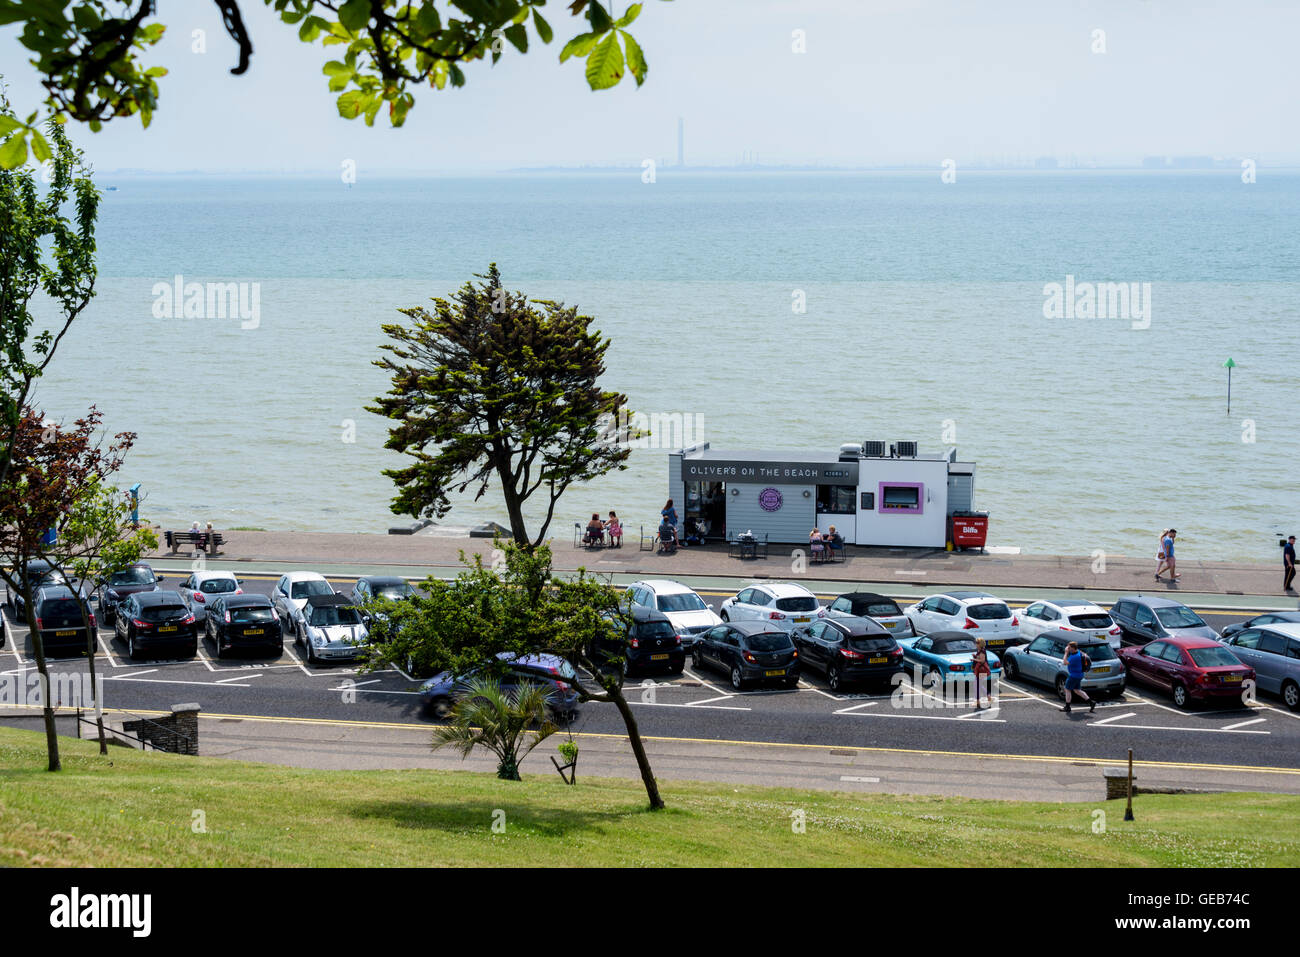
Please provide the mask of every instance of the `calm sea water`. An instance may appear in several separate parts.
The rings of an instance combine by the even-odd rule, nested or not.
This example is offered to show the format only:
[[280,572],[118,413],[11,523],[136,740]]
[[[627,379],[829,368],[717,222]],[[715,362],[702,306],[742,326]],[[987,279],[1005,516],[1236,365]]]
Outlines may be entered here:
[[[606,385],[628,394],[637,411],[694,415],[715,448],[836,449],[844,441],[913,439],[935,452],[954,434],[960,457],[978,462],[976,504],[991,512],[991,542],[1037,553],[1151,553],[1159,528],[1177,526],[1184,559],[1277,559],[1276,531],[1299,528],[1295,365],[1300,355],[1300,175],[1265,171],[1248,186],[1234,172],[967,174],[945,186],[936,173],[671,175],[643,185],[637,172],[365,181],[349,188],[331,179],[108,178],[100,226],[101,291],[40,387],[39,401],[50,414],[73,416],[95,402],[110,429],[140,433],[122,478],[143,483],[147,516],[164,523],[378,532],[397,520],[388,509],[393,486],[379,471],[403,460],[382,448],[387,424],[363,409],[388,383],[372,362],[397,309],[445,295],[495,260],[512,288],[578,305],[611,340]],[[628,469],[565,496],[554,530],[564,538],[577,518],[614,507],[630,526],[654,521],[666,495],[666,452],[637,449]],[[156,319],[154,285],[188,280],[258,283],[260,312],[256,329],[232,319]],[[1045,283],[1151,283],[1149,328],[1141,318],[1044,318]],[[459,503],[445,522],[460,526],[505,516],[492,495]],[[1235,358],[1231,415],[1227,414],[1225,358]],[[806,312],[791,309],[796,289],[806,297]]]

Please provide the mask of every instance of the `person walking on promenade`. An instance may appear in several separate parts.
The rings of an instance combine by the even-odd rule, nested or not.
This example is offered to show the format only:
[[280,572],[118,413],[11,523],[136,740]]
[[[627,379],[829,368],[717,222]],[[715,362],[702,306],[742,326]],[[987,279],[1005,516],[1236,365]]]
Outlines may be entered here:
[[1164,542],[1169,533],[1169,529],[1165,528],[1160,534],[1158,542],[1157,560],[1158,562],[1155,574],[1156,581],[1160,579],[1161,572],[1167,567],[1167,563]]
[[1175,548],[1176,529],[1171,528],[1163,539],[1162,543],[1171,583],[1180,580],[1176,570]]
[[1284,580],[1284,591],[1292,592],[1292,583],[1296,574],[1296,551],[1295,546],[1296,536],[1292,535],[1288,539],[1283,548]]
[[[974,686],[976,708],[981,708],[981,684],[991,680],[991,670],[988,663],[985,638],[976,638],[976,649],[973,655],[972,664],[972,678]],[[985,697],[988,697],[991,706],[991,687]]]
[[1067,668],[1067,678],[1065,686],[1065,705],[1061,710],[1067,714],[1071,712],[1071,704],[1072,696],[1077,694],[1083,701],[1087,701],[1090,705],[1089,714],[1095,711],[1096,701],[1088,696],[1082,689],[1082,679],[1091,666],[1091,662],[1086,655],[1081,652],[1076,641],[1069,641],[1063,661]]

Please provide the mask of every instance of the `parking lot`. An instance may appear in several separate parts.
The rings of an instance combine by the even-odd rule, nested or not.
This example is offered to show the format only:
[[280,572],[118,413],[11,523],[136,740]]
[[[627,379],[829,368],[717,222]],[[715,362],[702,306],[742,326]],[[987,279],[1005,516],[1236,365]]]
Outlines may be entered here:
[[[1023,754],[1115,759],[1131,746],[1145,760],[1266,768],[1300,768],[1300,717],[1265,695],[1254,703],[1180,710],[1158,692],[1132,684],[1119,699],[1104,699],[1092,714],[1084,707],[1064,715],[1053,690],[1021,681],[1000,681],[991,707],[976,709],[967,696],[919,686],[909,675],[897,687],[831,692],[820,675],[806,673],[795,690],[732,690],[722,672],[692,667],[690,661],[681,676],[630,680],[626,690],[644,734],[670,738],[881,747],[967,754]],[[244,716],[414,724],[433,723],[421,710],[416,681],[396,669],[366,673],[347,665],[307,666],[290,642],[276,660],[214,660],[211,646],[202,642],[194,660],[130,662],[109,629],[100,629],[96,662],[109,711],[154,712],[184,701],[198,701],[207,720]],[[10,620],[8,645],[0,653],[0,703],[17,704],[14,692],[35,668],[26,630]],[[572,731],[618,734],[623,726],[613,706],[587,703],[575,721]],[[51,658],[50,670],[55,675],[85,674],[85,658]],[[246,575],[245,590],[268,592],[275,576]],[[1217,627],[1247,615],[1205,613],[1206,620]],[[701,589],[701,595],[715,610],[724,594]],[[353,579],[331,579],[336,589],[351,585]]]

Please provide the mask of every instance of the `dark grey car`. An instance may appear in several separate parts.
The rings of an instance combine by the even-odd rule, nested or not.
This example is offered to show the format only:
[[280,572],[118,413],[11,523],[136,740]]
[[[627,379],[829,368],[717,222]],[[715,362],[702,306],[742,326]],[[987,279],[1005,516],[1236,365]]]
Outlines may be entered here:
[[1133,595],[1119,598],[1110,609],[1111,616],[1121,629],[1123,643],[1142,645],[1154,640],[1175,637],[1200,638],[1220,640],[1220,635],[1189,607],[1171,599],[1154,596]]
[[1260,690],[1279,695],[1291,711],[1300,710],[1300,623],[1281,623],[1266,627],[1245,629],[1225,639],[1225,643],[1242,663],[1255,669],[1257,686]]

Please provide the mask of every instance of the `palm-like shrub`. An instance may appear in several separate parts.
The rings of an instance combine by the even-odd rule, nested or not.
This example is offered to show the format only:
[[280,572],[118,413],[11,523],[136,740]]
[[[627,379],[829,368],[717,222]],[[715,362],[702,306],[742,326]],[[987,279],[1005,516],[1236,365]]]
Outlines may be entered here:
[[538,744],[558,730],[547,703],[549,690],[538,684],[523,682],[510,692],[504,691],[495,679],[481,678],[469,682],[453,707],[449,724],[436,729],[433,736],[433,749],[450,746],[459,750],[464,759],[477,745],[488,749],[498,756],[497,777],[508,780],[520,780],[518,764]]

